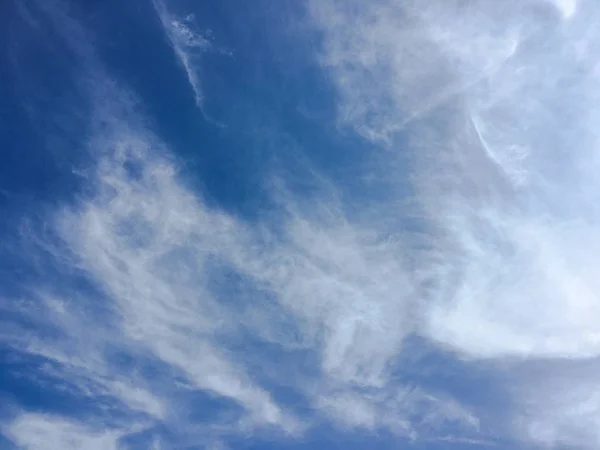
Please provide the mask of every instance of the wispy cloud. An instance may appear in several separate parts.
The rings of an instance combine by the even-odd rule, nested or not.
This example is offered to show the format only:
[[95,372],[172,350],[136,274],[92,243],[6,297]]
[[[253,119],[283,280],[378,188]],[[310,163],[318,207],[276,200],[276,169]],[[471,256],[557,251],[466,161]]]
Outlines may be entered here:
[[83,424],[48,415],[34,414],[22,414],[10,426],[4,428],[3,432],[21,448],[27,450],[54,450],[58,448],[69,450],[87,449],[92,450],[115,450],[119,448],[118,439],[123,433],[119,430],[98,430]]
[[208,30],[203,31],[199,30],[193,14],[189,14],[184,17],[179,17],[170,11],[166,3],[161,0],[153,0],[153,4],[174,52],[186,74],[189,83],[194,93],[196,104],[201,110],[204,104],[204,99],[200,74],[202,65],[202,55],[209,50],[216,51],[210,31]]
[[239,245],[239,225],[232,219],[220,213],[208,211],[194,195],[177,182],[173,164],[149,149],[162,147],[148,131],[128,129],[113,135],[104,132],[98,143],[100,152],[105,155],[99,162],[96,183],[97,193],[77,209],[63,211],[58,217],[58,230],[82,266],[113,301],[124,336],[149,350],[159,359],[182,372],[192,388],[208,390],[233,399],[246,407],[258,422],[294,425],[271,400],[269,394],[252,383],[243,368],[234,363],[218,345],[214,336],[232,327],[230,311],[215,299],[215,294],[207,288],[206,267],[224,248]]
[[[555,358],[551,370],[561,370],[575,359],[597,358],[600,354],[600,328],[592,318],[598,316],[600,288],[595,273],[600,235],[596,229],[600,218],[596,204],[598,156],[598,138],[594,123],[598,115],[597,23],[600,11],[593,2],[523,2],[509,6],[495,2],[359,2],[311,1],[311,15],[324,36],[320,59],[339,91],[339,120],[388,150],[381,158],[388,163],[380,172],[392,191],[401,192],[386,167],[394,167],[394,151],[408,153],[415,167],[412,177],[417,192],[410,213],[422,220],[424,246],[415,258],[420,275],[421,302],[427,304],[418,333],[467,358],[494,360],[515,357],[530,359]],[[512,377],[512,383],[525,384],[538,407],[518,403],[523,397],[515,396],[516,409],[528,410],[528,438],[539,442],[596,447],[599,439],[579,426],[582,421],[588,425],[599,417],[591,402],[595,388],[589,385],[593,370],[582,370],[558,389]],[[403,213],[385,213],[397,220]]]

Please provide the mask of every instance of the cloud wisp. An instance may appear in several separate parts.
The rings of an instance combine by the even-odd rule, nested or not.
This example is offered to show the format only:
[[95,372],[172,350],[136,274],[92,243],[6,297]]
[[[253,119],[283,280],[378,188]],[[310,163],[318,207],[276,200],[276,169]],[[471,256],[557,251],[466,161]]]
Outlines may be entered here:
[[200,75],[202,64],[202,56],[207,52],[216,50],[209,30],[204,32],[199,30],[193,14],[189,14],[184,17],[180,18],[170,11],[167,4],[161,0],[153,0],[154,7],[162,25],[165,33],[176,56],[185,73],[190,86],[193,91],[196,105],[202,110],[204,103],[204,95],[202,89],[202,83]]
[[[418,333],[467,358],[493,362],[518,357],[526,361],[512,369],[524,377],[511,377],[513,383],[526,385],[531,404],[521,405],[530,423],[524,435],[536,442],[595,447],[598,438],[582,431],[580,423],[593,423],[600,415],[592,400],[584,401],[586,395],[594,397],[593,370],[577,370],[577,377],[556,390],[532,383],[526,375],[531,360],[550,358],[549,372],[562,370],[576,359],[594,359],[600,356],[600,329],[595,319],[600,311],[600,286],[595,275],[600,238],[596,200],[599,139],[594,125],[598,114],[597,24],[600,11],[593,2],[564,2],[528,1],[508,6],[497,2],[363,2],[311,2],[311,15],[324,37],[320,60],[339,92],[339,120],[387,150],[382,160],[393,161],[393,153],[409,153],[414,165],[415,213],[428,231],[423,250],[416,259],[421,275],[422,301],[428,305]],[[388,169],[380,173],[396,189]]]
[[68,450],[82,449],[97,450],[115,450],[119,448],[117,442],[120,434],[118,431],[102,430],[98,431],[82,425],[64,420],[36,414],[24,414],[14,421],[5,431],[8,437],[12,438],[20,448],[28,449],[51,450],[62,448]]

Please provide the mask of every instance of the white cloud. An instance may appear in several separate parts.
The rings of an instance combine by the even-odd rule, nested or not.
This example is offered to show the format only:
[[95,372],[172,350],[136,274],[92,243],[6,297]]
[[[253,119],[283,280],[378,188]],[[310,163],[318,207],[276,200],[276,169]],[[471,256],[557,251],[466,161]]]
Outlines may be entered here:
[[[56,4],[42,10],[66,37],[65,41],[81,59],[83,75],[76,86],[89,103],[89,135],[85,145],[93,161],[88,170],[82,173],[89,183],[90,193],[55,211],[39,229],[33,226],[23,230],[26,238],[38,245],[39,256],[52,265],[51,275],[42,274],[39,287],[22,286],[26,301],[6,303],[6,308],[36,325],[34,329],[14,325],[14,333],[3,335],[13,349],[26,354],[40,356],[48,363],[40,367],[46,376],[63,383],[72,394],[88,397],[100,408],[116,408],[131,424],[162,423],[186,429],[190,404],[172,403],[184,393],[203,391],[230,399],[241,409],[221,419],[218,411],[213,420],[220,427],[204,432],[202,439],[212,440],[210,434],[249,432],[258,427],[274,427],[286,433],[297,433],[301,423],[290,413],[283,410],[218,340],[218,333],[231,334],[237,323],[235,312],[222,305],[208,288],[207,265],[228,245],[240,246],[235,240],[244,234],[234,219],[216,211],[208,211],[197,197],[178,180],[175,166],[165,145],[144,126],[144,119],[133,109],[137,99],[108,76],[88,45],[83,29]],[[159,383],[136,366],[145,359],[165,370],[165,379]],[[202,40],[180,27],[177,43],[193,47],[201,46]],[[112,358],[115,351],[133,359],[133,368]],[[36,426],[51,428],[51,424],[36,419]],[[81,287],[77,282],[80,277],[93,286]],[[75,434],[79,431],[71,427],[64,431]],[[99,442],[107,440],[102,433]]]
[[209,34],[203,33],[197,30],[194,16],[190,14],[184,18],[180,18],[173,14],[162,0],[153,0],[153,4],[174,52],[186,74],[189,83],[194,93],[196,105],[201,109],[204,103],[204,97],[199,73],[202,54],[211,49],[213,45]]
[[268,285],[277,295],[278,301],[295,315],[303,333],[313,346],[320,347],[322,370],[332,379],[361,386],[380,386],[386,382],[386,366],[397,355],[403,339],[411,330],[410,312],[407,307],[409,284],[405,277],[402,263],[393,258],[394,249],[368,233],[338,217],[334,219],[338,223],[328,223],[326,219],[293,217],[287,227],[286,245],[276,248],[273,256],[266,254],[253,261],[244,261],[240,267]]
[[[427,415],[432,402],[411,402],[412,408],[405,408],[403,398],[390,402],[388,391],[397,388],[390,384],[389,369],[401,350],[403,338],[415,328],[409,299],[410,284],[396,255],[401,250],[370,231],[347,222],[334,208],[320,214],[313,207],[309,214],[289,200],[283,235],[276,235],[266,226],[257,231],[225,213],[209,209],[178,178],[174,164],[161,155],[169,153],[162,143],[146,129],[121,125],[136,118],[121,118],[117,108],[110,115],[114,128],[102,127],[102,133],[91,140],[91,146],[100,157],[93,180],[96,191],[77,206],[59,211],[56,230],[73,255],[73,264],[84,270],[111,302],[123,348],[133,350],[140,347],[151,352],[159,360],[184,374],[190,386],[232,399],[245,408],[249,415],[241,420],[256,425],[275,425],[292,434],[301,429],[301,423],[272,400],[267,387],[256,384],[241,363],[250,356],[237,354],[227,347],[227,338],[239,334],[242,324],[258,336],[266,336],[284,350],[293,352],[296,344],[315,352],[320,363],[317,382],[333,386],[332,398],[325,391],[314,393],[303,385],[293,386],[335,419],[349,422],[339,414],[342,399],[357,399],[362,388],[382,390],[366,404],[376,414],[371,421],[360,420],[370,428],[397,427],[409,414]],[[216,262],[247,277],[249,285],[263,291],[266,299],[251,299],[249,305],[209,286]],[[300,340],[289,345],[288,337],[281,335],[280,317],[290,317]],[[260,361],[265,371],[279,371],[278,361]],[[266,323],[249,320],[266,313]]]
[[320,408],[322,408],[334,417],[341,423],[347,425],[352,428],[357,427],[364,427],[368,429],[372,429],[376,427],[378,421],[376,408],[369,400],[362,396],[352,393],[343,393],[339,395],[333,395],[323,396],[320,400]]
[[[597,180],[599,143],[596,126],[599,98],[597,28],[600,11],[594,2],[561,2],[529,1],[519,3],[438,1],[424,3],[411,1],[341,2],[311,1],[311,15],[324,37],[320,57],[339,93],[339,120],[372,141],[386,146],[380,175],[388,184],[392,197],[400,195],[403,184],[394,179],[395,152],[409,154],[414,165],[411,177],[417,194],[409,209],[399,212],[386,203],[377,206],[386,220],[401,224],[403,217],[419,217],[422,225],[421,248],[408,256],[415,264],[423,320],[416,327],[418,333],[468,359],[555,358],[566,364],[600,355],[600,327],[595,319],[600,313],[600,286],[596,276],[600,238],[596,195],[600,187]],[[592,429],[599,413],[584,398],[596,398],[589,372],[582,372],[556,390],[541,383],[526,383],[530,396],[547,399],[534,409],[518,402],[524,397],[515,396],[516,410],[527,410],[528,439],[594,447],[598,439],[582,423]],[[511,380],[520,387],[523,380]],[[555,5],[561,16],[552,13]]]
[[[429,2],[426,7],[415,1],[380,1],[366,3],[355,1],[346,4],[334,1],[309,2],[315,21],[325,33],[321,62],[331,73],[340,95],[340,119],[354,126],[358,132],[371,139],[387,142],[408,124],[417,119],[431,116],[432,112],[461,96],[463,92],[495,72],[514,51],[522,32],[522,24],[507,23],[510,19],[505,12],[511,10],[493,2],[484,2],[486,9],[464,2]],[[520,14],[519,6],[513,14]]]
[[[183,183],[164,143],[144,126],[129,94],[97,82],[91,98],[93,102],[92,131],[88,146],[96,161],[86,176],[92,189],[73,204],[59,209],[49,225],[60,241],[43,245],[60,263],[58,270],[81,273],[99,290],[90,294],[107,311],[98,317],[85,310],[91,299],[83,293],[59,301],[41,289],[46,309],[22,311],[60,330],[64,338],[34,342],[20,348],[59,363],[63,377],[88,390],[90,397],[109,394],[135,411],[142,410],[154,420],[170,423],[182,416],[172,394],[182,388],[228,398],[242,407],[243,413],[222,420],[215,416],[216,429],[209,429],[205,439],[216,440],[223,434],[274,427],[292,435],[304,430],[304,421],[296,417],[293,407],[279,404],[245,364],[255,357],[251,347],[233,348],[229,343],[246,330],[277,345],[293,363],[296,349],[310,350],[318,363],[315,374],[304,381],[299,373],[292,387],[328,418],[339,423],[373,430],[384,427],[415,439],[422,430],[409,422],[426,422],[429,430],[449,419],[472,427],[470,414],[455,415],[452,400],[435,400],[426,394],[401,395],[403,388],[390,378],[390,369],[399,357],[404,338],[415,329],[412,286],[401,258],[402,245],[385,238],[377,231],[349,221],[330,200],[310,209],[287,197],[277,233],[266,223],[254,228],[225,213],[206,207],[199,196]],[[109,359],[105,349],[109,344],[132,356],[148,355],[169,369],[170,377],[150,394],[144,374],[125,373]],[[247,301],[210,284],[220,266],[240,274],[257,293]],[[277,373],[285,362],[270,358],[258,361],[264,373]],[[352,402],[354,410],[351,418],[347,411]],[[374,392],[365,397],[364,388]],[[177,427],[195,426],[184,422]]]
[[78,450],[82,449],[91,450],[115,450],[119,448],[118,441],[122,434],[121,430],[97,430],[84,424],[66,420],[59,417],[29,413],[18,416],[9,426],[3,428],[3,432],[17,445],[24,450]]
[[[416,161],[417,194],[426,220],[437,228],[430,239],[431,254],[425,253],[421,264],[431,264],[429,276],[436,286],[430,290],[432,304],[428,335],[474,355],[490,356],[514,353],[590,356],[598,353],[598,327],[590,318],[597,314],[597,285],[592,274],[597,263],[596,252],[600,237],[593,224],[598,220],[593,195],[597,187],[593,169],[597,164],[597,139],[592,125],[598,90],[591,53],[570,53],[578,48],[588,48],[592,37],[591,20],[570,27],[535,14],[532,5],[500,9],[489,1],[467,7],[456,2],[432,3],[421,9],[408,2],[380,2],[352,9],[336,2],[315,2],[314,14],[326,34],[323,59],[339,87],[342,117],[367,136],[392,142],[408,121],[427,117],[403,132]],[[373,102],[362,102],[362,96],[373,97]],[[559,85],[564,86],[560,96],[554,94]],[[359,20],[355,27],[349,27],[350,20]],[[377,77],[378,83],[368,83],[371,77]],[[370,87],[381,91],[371,96]]]

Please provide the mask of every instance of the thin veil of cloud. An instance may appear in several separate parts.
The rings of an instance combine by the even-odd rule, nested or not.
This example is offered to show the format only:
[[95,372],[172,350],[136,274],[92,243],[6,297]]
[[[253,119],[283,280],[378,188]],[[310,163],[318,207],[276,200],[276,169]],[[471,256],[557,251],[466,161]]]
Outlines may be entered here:
[[3,430],[9,438],[12,438],[21,449],[54,450],[58,448],[69,450],[87,449],[92,450],[118,450],[118,440],[122,432],[118,430],[96,430],[83,424],[62,419],[63,418],[36,414],[24,414],[14,421],[10,426]]
[[[311,15],[324,35],[320,61],[339,90],[339,121],[386,149],[382,160],[393,161],[393,151],[410,152],[416,168],[414,213],[431,233],[425,237],[425,250],[417,257],[426,308],[418,333],[465,357],[491,362],[511,358],[551,358],[550,373],[569,365],[572,360],[600,357],[599,299],[600,289],[595,272],[600,263],[597,200],[598,138],[595,125],[598,115],[597,23],[600,11],[593,2],[547,2],[527,1],[509,5],[497,2],[356,2],[311,2]],[[528,393],[526,405],[515,399],[515,409],[526,411],[519,421],[520,436],[547,445],[562,444],[595,448],[600,442],[591,430],[600,413],[594,401],[594,370],[581,370],[557,389],[517,376],[510,379]],[[513,369],[518,374],[527,372],[526,364]],[[392,179],[384,168],[381,177]]]

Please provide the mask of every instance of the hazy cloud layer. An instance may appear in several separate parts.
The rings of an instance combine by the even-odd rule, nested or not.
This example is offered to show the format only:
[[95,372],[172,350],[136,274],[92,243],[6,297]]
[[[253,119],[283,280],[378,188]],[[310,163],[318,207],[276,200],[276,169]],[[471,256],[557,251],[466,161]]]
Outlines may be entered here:
[[[564,371],[574,358],[596,358],[600,349],[598,316],[600,289],[595,275],[600,234],[596,231],[599,216],[596,204],[598,157],[598,141],[595,122],[598,115],[597,34],[598,7],[592,2],[523,2],[513,5],[495,2],[392,2],[329,2],[312,2],[312,14],[325,37],[320,62],[329,71],[340,95],[339,118],[367,138],[382,144],[389,153],[410,151],[416,163],[417,213],[431,230],[426,252],[417,259],[426,280],[423,299],[428,305],[420,333],[469,358],[495,359],[508,357],[552,358],[548,372]],[[512,380],[527,392],[528,403],[523,405],[525,436],[550,445],[557,443],[592,447],[598,445],[598,437],[587,431],[600,415],[594,400],[594,369],[575,371],[574,377],[551,387],[518,375]],[[516,367],[517,374],[528,371],[526,364]]]
[[215,51],[226,54],[231,53],[214,46],[211,30],[200,30],[193,13],[189,13],[181,17],[170,10],[169,5],[162,0],[152,0],[155,9],[162,25],[165,33],[179,63],[182,67],[193,92],[196,105],[202,110],[204,103],[204,97],[201,78],[203,54],[209,51]]

